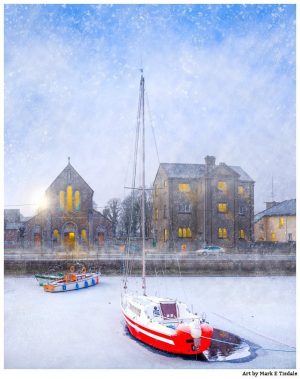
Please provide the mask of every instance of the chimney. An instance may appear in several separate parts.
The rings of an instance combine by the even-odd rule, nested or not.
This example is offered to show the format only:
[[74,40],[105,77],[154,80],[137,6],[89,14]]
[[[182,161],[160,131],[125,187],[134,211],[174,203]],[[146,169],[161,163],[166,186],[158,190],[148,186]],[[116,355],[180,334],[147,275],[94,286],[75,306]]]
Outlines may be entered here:
[[205,159],[206,168],[206,172],[208,172],[212,170],[215,166],[215,162],[216,158],[213,156],[206,156]]
[[280,203],[275,201],[271,201],[269,202],[265,202],[266,206],[266,209],[268,209]]

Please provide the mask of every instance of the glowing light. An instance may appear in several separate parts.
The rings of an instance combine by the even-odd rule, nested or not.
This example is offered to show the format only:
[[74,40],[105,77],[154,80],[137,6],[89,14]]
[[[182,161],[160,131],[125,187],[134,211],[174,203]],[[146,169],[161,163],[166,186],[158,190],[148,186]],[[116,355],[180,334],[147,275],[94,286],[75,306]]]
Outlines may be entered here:
[[34,205],[35,203],[38,210],[38,211],[46,209],[49,207],[49,202],[47,198],[44,190],[40,190],[38,189],[34,191],[32,197],[32,202]]

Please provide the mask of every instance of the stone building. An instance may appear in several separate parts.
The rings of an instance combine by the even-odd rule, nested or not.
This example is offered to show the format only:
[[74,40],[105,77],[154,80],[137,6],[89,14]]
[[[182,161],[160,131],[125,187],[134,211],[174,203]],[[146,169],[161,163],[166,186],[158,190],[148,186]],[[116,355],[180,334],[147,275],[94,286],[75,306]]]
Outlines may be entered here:
[[197,249],[206,244],[213,244],[226,247],[246,246],[250,242],[254,240],[254,182],[240,166],[229,166],[224,163],[216,165],[214,156],[205,156],[205,164],[193,164],[161,163],[154,182],[153,208],[154,237],[159,246],[174,249]]
[[[98,211],[93,208],[93,196],[94,192],[91,188],[71,165],[69,160],[67,165],[45,192],[46,207],[38,212],[35,216],[24,222],[18,225],[17,239],[18,245],[26,248],[59,250],[71,250],[76,249],[86,250],[103,247],[111,238],[112,234],[112,229],[111,222]],[[5,239],[8,239],[8,231],[5,229]],[[20,226],[24,228],[20,230]]]
[[24,227],[24,223],[26,220],[26,218],[22,216],[19,209],[5,209],[4,212],[4,248],[17,248],[21,245],[22,239],[24,236],[25,229]]
[[255,240],[258,241],[285,242],[289,242],[296,241],[296,199],[291,199],[280,202],[266,202],[266,209],[263,211],[255,215],[255,222],[254,226]]

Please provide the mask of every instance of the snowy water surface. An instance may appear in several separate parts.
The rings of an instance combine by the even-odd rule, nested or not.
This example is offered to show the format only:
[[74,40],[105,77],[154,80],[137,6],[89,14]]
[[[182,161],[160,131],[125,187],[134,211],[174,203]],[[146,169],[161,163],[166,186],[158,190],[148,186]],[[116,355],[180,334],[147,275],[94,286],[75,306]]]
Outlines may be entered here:
[[[210,351],[205,354],[206,358],[177,356],[158,351],[141,343],[129,335],[122,318],[120,307],[121,277],[103,277],[100,285],[86,289],[64,293],[45,293],[33,277],[11,277],[5,277],[5,368],[191,368],[196,369],[275,368],[295,368],[295,326],[296,322],[295,291],[296,284],[295,277],[225,277],[181,277],[147,278],[148,294],[173,297],[185,302],[200,315],[205,312],[208,320],[215,329],[214,338],[233,342],[237,345],[227,346],[227,351],[215,342]],[[138,293],[141,283],[140,278],[132,278],[129,282],[129,290]]]

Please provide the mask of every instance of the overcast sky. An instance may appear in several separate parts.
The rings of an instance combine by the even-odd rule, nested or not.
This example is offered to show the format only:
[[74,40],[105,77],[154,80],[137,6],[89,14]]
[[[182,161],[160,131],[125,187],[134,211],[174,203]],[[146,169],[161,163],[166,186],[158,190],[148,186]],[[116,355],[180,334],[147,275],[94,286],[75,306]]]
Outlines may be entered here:
[[[112,197],[125,197],[124,185],[130,184],[132,167],[130,161],[133,151],[140,74],[138,68],[143,64],[153,127],[155,131],[161,162],[204,163],[205,155],[214,155],[218,163],[241,166],[255,181],[255,212],[264,209],[264,201],[271,201],[272,175],[274,180],[274,199],[280,201],[295,197],[295,26],[295,5],[289,5],[102,5],[6,5],[5,10],[5,141],[5,205],[37,203],[45,190],[66,165],[68,155],[74,167],[95,191],[94,199],[100,208]],[[147,184],[152,182],[158,167],[151,127],[148,131],[147,166]],[[36,207],[20,206],[23,216],[32,215]]]

